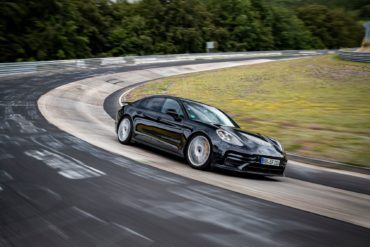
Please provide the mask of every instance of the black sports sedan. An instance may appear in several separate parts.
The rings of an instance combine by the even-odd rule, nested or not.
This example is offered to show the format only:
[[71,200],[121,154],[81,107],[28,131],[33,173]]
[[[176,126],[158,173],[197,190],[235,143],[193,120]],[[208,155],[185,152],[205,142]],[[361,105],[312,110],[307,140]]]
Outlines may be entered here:
[[237,123],[226,114],[217,108],[191,100],[176,97],[159,95],[147,97],[135,102],[126,102],[118,112],[116,118],[116,130],[119,142],[126,144],[133,142],[141,143],[185,158],[191,167],[204,170],[214,167],[236,171],[269,175],[283,175],[287,161],[283,147],[277,140],[258,134],[254,134],[240,129]]

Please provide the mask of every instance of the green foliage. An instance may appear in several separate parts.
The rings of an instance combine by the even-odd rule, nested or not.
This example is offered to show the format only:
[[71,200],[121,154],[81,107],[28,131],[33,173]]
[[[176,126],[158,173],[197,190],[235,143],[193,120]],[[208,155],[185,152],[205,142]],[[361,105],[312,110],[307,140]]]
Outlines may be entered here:
[[363,28],[355,20],[355,19],[348,15],[341,9],[330,9],[327,7],[320,5],[307,5],[297,9],[298,17],[302,20],[313,35],[317,38],[319,43],[323,44],[325,47],[330,48],[353,47],[359,46],[361,40],[363,36]]
[[[327,7],[320,5],[306,5],[299,0],[145,0],[129,3],[124,0],[113,1],[107,0],[1,0],[0,5],[0,62],[80,58],[86,58],[96,56],[110,56],[205,52],[205,41],[216,41],[218,45],[216,51],[236,51],[286,49],[333,48],[359,46],[363,35],[362,27],[352,15],[357,14],[362,18],[368,16],[367,8],[358,11],[359,6],[365,6],[365,0],[356,0],[349,4],[345,1],[337,0],[326,1],[333,6],[340,6],[355,12],[348,13],[341,9]],[[312,0],[307,2],[321,2]]]
[[308,31],[303,22],[295,15],[290,11],[284,8],[278,7],[273,7],[273,35],[274,39],[275,47],[280,47],[280,49],[303,49],[318,48],[322,48],[325,46],[323,44],[316,41],[312,35],[310,31]]
[[360,9],[362,10],[359,10],[359,14],[360,18],[366,19],[369,20],[370,18],[370,4],[364,6]]
[[0,23],[0,36],[2,37],[0,45],[0,61],[60,59],[80,57],[89,57],[107,48],[107,43],[104,36],[109,32],[109,19],[110,7],[107,1],[97,1],[89,0],[84,2],[76,0],[49,0],[33,1],[17,0],[15,1],[2,1],[0,7],[2,15]]

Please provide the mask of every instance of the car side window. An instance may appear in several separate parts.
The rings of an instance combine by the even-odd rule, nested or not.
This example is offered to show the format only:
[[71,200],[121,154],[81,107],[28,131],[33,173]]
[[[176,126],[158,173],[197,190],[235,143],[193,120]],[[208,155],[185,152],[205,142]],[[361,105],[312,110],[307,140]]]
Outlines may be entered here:
[[164,103],[161,111],[162,113],[166,113],[168,109],[172,109],[176,110],[177,114],[181,117],[184,117],[183,111],[180,105],[176,100],[168,98],[169,99],[166,99]]
[[144,100],[140,105],[141,107],[148,110],[159,112],[161,112],[162,107],[165,100],[164,98],[160,97],[155,97]]

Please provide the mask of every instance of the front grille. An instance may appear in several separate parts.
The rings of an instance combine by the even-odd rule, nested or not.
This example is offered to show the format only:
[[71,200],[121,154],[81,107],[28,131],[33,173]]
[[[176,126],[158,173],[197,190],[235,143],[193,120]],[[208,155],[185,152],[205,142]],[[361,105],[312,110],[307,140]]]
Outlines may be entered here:
[[237,166],[242,165],[247,163],[250,164],[258,164],[259,162],[259,157],[255,155],[243,155],[235,153],[230,152],[225,155],[225,159],[224,164],[227,165]]
[[225,166],[230,166],[241,171],[269,174],[282,174],[285,168],[286,162],[285,160],[281,159],[280,165],[278,166],[272,166],[262,165],[260,162],[261,156],[257,155],[238,154],[238,153],[229,152],[225,154],[224,163]]

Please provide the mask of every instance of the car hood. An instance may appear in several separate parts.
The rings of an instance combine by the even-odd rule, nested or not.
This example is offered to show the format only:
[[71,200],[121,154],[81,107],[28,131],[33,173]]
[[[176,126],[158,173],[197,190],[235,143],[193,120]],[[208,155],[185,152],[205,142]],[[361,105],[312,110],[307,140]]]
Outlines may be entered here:
[[256,154],[270,156],[283,158],[285,155],[284,156],[284,151],[280,149],[280,148],[276,141],[271,138],[262,135],[249,132],[246,131],[239,128],[229,127],[225,127],[223,126],[222,128],[230,132],[239,137],[239,138],[247,148]]

